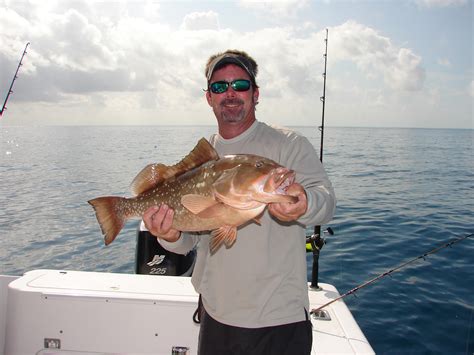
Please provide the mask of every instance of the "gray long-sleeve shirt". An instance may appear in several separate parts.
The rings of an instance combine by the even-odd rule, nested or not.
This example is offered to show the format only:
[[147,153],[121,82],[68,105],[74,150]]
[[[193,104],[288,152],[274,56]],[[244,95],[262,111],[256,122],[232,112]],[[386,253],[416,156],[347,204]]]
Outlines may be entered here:
[[221,157],[230,154],[257,154],[271,159],[296,172],[296,181],[304,187],[308,198],[308,208],[306,213],[298,219],[298,223],[286,223],[278,221],[265,211],[260,224],[250,223],[239,228],[235,244],[229,248],[222,247],[212,256],[209,251],[209,234],[183,234],[174,244],[160,239],[161,244],[172,252],[185,254],[197,246],[197,259],[192,278],[192,282],[197,292],[201,294],[205,309],[212,317],[222,323],[242,327],[253,328],[279,325],[305,320],[305,310],[309,309],[305,240],[305,226],[319,225],[329,222],[333,216],[336,202],[333,188],[311,143],[304,137],[290,130],[270,127],[264,123],[256,121],[246,132],[232,139],[225,139],[216,134],[209,140]]

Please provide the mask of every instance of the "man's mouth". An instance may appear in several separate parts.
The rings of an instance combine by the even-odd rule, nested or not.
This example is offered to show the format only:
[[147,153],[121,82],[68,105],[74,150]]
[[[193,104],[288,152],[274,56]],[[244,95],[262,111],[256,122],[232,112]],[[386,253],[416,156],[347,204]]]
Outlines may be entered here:
[[240,106],[244,104],[242,100],[236,99],[227,99],[223,101],[222,100],[221,106],[228,108],[235,108]]

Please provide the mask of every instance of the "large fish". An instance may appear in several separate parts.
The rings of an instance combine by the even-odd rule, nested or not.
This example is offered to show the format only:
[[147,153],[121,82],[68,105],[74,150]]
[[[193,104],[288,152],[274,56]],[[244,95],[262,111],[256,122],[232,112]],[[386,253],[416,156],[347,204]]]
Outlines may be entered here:
[[160,164],[151,164],[144,168],[132,182],[132,191],[136,197],[128,198],[110,196],[96,198],[88,201],[94,208],[107,246],[117,237],[128,218],[141,218],[146,210],[151,206],[165,204],[169,205],[175,212],[172,227],[178,230],[192,232],[211,231],[210,249],[213,254],[223,243],[229,248],[236,241],[237,227],[251,220],[257,221],[268,203],[296,202],[297,198],[286,193],[287,187],[294,182],[295,173],[271,160],[257,155],[229,155],[220,158],[208,141],[202,138],[191,152],[180,162],[172,166]]

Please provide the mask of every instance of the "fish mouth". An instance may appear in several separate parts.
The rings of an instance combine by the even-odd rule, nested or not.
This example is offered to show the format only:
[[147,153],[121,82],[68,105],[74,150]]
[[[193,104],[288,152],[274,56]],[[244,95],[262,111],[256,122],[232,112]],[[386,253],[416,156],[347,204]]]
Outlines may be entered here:
[[295,179],[295,172],[286,168],[280,167],[273,170],[270,174],[264,186],[263,191],[267,193],[272,193],[282,195],[286,195],[288,187],[294,183]]

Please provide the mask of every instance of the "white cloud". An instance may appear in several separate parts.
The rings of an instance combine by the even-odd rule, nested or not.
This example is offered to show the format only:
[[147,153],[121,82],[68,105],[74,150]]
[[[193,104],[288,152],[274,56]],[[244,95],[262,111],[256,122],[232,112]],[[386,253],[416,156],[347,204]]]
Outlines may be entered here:
[[379,34],[376,30],[353,21],[349,21],[339,26],[333,28],[331,32],[332,43],[337,59],[354,62],[369,77],[376,78],[376,76],[381,75],[386,85],[396,90],[421,90],[425,79],[425,71],[421,63],[421,58],[408,48],[401,48],[392,43],[390,39]]
[[309,5],[309,0],[240,0],[239,3],[242,7],[262,13],[269,17],[274,16],[279,18],[283,18],[295,16],[298,11],[304,8]]
[[191,31],[196,30],[219,30],[219,25],[218,14],[212,10],[207,12],[196,12],[186,15],[184,19],[181,27],[182,29]]
[[[56,7],[45,1],[33,4],[31,12],[19,2],[13,2],[11,6],[0,10],[0,33],[3,42],[0,57],[0,74],[10,79],[26,41],[32,42],[17,82],[13,102],[22,104],[22,117],[40,118],[51,117],[60,125],[64,116],[77,124],[106,124],[111,123],[152,124],[157,123],[214,124],[213,116],[204,99],[202,89],[205,85],[204,65],[209,55],[230,48],[238,48],[246,51],[256,59],[260,66],[259,83],[262,92],[257,117],[270,123],[292,124],[308,124],[308,117],[320,117],[319,97],[322,93],[322,79],[325,30],[303,20],[300,26],[261,28],[246,32],[219,28],[219,14],[212,11],[191,13],[184,17],[180,29],[176,30],[159,18],[159,7],[151,17],[141,17],[142,10],[107,2],[59,2]],[[434,94],[424,89],[425,73],[421,58],[415,51],[395,42],[375,29],[354,21],[350,21],[329,28],[329,50],[328,113],[341,117],[366,115],[367,126],[382,116],[396,125],[401,106],[411,99],[410,105],[429,105]],[[292,2],[257,5],[283,9]],[[307,2],[301,2],[294,6],[306,6]],[[63,4],[75,4],[74,8]]]
[[[201,93],[197,89],[205,85],[202,73],[205,61],[210,54],[227,49],[231,42],[233,48],[243,48],[256,58],[261,68],[261,83],[264,96],[277,100],[283,97],[309,97],[321,88],[323,63],[322,56],[315,63],[315,53],[324,53],[324,31],[307,31],[308,25],[304,24],[304,31],[294,27],[270,28],[244,33],[227,30],[192,31],[218,25],[218,17],[215,12],[195,13],[186,16],[183,22],[184,31],[175,31],[159,23],[151,23],[136,17],[123,16],[115,24],[99,21],[93,17],[87,18],[74,9],[70,9],[60,18],[55,14],[45,14],[42,22],[24,21],[25,25],[31,26],[31,31],[40,33],[32,39],[32,54],[35,58],[37,73],[29,79],[29,90],[18,98],[26,100],[55,101],[77,100],[76,94],[91,95],[96,92],[101,95],[102,100],[119,92],[136,92],[136,106],[146,105],[150,107],[175,107],[200,98]],[[419,90],[423,81],[423,70],[420,65],[420,59],[409,49],[395,47],[389,40],[370,28],[353,22],[349,22],[330,30],[330,51],[331,61],[348,60],[355,63],[366,76],[383,75],[387,85],[395,89]],[[9,41],[16,41],[12,35]]]
[[474,80],[472,80],[468,88],[468,92],[470,96],[474,98]]

